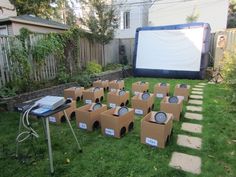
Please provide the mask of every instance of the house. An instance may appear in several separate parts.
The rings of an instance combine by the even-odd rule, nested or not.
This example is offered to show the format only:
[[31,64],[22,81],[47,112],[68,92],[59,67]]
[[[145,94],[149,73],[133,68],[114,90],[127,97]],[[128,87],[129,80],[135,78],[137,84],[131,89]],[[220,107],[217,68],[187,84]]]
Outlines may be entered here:
[[214,32],[218,31],[225,30],[227,25],[227,18],[228,14],[229,0],[180,0],[176,1],[170,0],[163,0],[161,1],[156,1],[153,5],[149,10],[149,26],[159,26],[175,24],[180,24],[188,22],[188,18],[193,20],[191,21],[209,23],[211,27],[211,31]]
[[113,0],[113,4],[117,10],[119,22],[119,27],[116,31],[115,38],[123,39],[126,38],[135,38],[135,32],[137,28],[143,26],[147,26],[148,24],[148,10],[150,6],[151,6],[153,2],[149,0],[139,0],[141,1],[133,0]]
[[0,34],[5,35],[17,35],[20,33],[20,29],[22,28],[26,28],[31,31],[34,32],[41,33],[60,32],[62,32],[68,29],[69,27],[70,26],[60,23],[51,20],[47,20],[42,18],[30,15],[22,15],[20,16],[10,17],[2,19],[0,19]]
[[16,10],[14,6],[8,1],[10,0],[1,0],[0,3],[0,19],[6,18],[12,16],[16,16],[17,14],[16,15]]

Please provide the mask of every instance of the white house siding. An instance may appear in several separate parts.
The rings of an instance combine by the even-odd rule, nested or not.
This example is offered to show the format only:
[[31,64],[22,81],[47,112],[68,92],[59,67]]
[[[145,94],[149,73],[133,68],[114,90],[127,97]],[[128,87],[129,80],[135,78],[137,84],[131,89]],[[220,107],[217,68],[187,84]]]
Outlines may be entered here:
[[227,0],[171,0],[163,0],[161,1],[156,1],[153,6],[149,9],[149,26],[158,26],[175,24],[179,24],[186,23],[186,17],[189,16],[194,13],[194,14],[198,14],[198,17],[197,22],[205,22],[210,24],[213,33],[214,32],[226,29],[229,1]]
[[0,11],[0,19],[8,18],[9,17],[16,16],[17,14],[16,15],[16,10],[15,10],[13,5],[8,1],[10,0],[0,0],[0,8],[1,6],[3,11],[4,12]]
[[130,11],[130,28],[128,29],[122,29],[119,23],[119,29],[116,30],[115,37],[116,38],[124,39],[129,38],[134,38],[135,36],[136,29],[139,27],[146,26],[148,25],[148,9],[151,3],[150,1],[145,2],[147,1],[133,0],[126,0],[128,1],[120,0],[115,0],[117,1],[113,1],[113,3],[115,6],[119,15],[119,20],[122,20],[122,16],[123,12]]

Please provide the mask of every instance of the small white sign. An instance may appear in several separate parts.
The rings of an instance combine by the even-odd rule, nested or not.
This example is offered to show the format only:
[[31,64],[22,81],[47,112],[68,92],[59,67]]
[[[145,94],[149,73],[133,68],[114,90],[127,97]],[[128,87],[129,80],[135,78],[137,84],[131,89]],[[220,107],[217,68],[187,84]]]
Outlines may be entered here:
[[143,115],[143,110],[139,109],[135,109],[135,113],[141,115]]
[[83,129],[87,129],[87,125],[84,123],[80,122],[79,124],[79,128]]
[[157,98],[163,98],[164,96],[164,94],[158,93],[156,95]]
[[115,92],[117,90],[112,88],[110,90],[111,92]]
[[88,104],[92,104],[92,100],[85,100],[85,103]]
[[105,128],[105,134],[113,136],[115,135],[114,129]]
[[50,122],[56,123],[56,118],[52,116],[50,116],[49,119]]
[[111,103],[108,105],[112,108],[115,108],[116,106],[116,104],[115,103]]
[[154,139],[148,137],[147,136],[145,140],[146,144],[148,144],[152,146],[156,146],[157,148],[158,144],[158,141]]

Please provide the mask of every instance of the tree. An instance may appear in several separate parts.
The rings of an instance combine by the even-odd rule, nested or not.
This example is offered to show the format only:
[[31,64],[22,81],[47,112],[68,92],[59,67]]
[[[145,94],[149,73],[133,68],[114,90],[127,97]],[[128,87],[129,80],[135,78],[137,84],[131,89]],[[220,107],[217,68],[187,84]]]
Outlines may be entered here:
[[[87,2],[83,1],[84,6],[89,9],[86,19],[82,19],[82,23],[89,28],[92,34],[92,35],[96,41],[102,44],[103,48],[103,55],[104,53],[104,48],[105,44],[107,44],[113,39],[115,30],[118,26],[118,21],[116,16],[116,12],[114,6],[110,5],[108,5],[106,0],[88,0]],[[104,60],[103,63],[104,65]]]
[[11,4],[13,4],[15,6],[17,13],[17,15],[31,14],[44,18],[50,18],[53,12],[53,8],[50,5],[51,1],[49,0],[10,0]]
[[229,8],[228,21],[227,28],[235,28],[236,26],[236,0],[231,0],[230,3]]
[[[69,2],[73,5],[73,2],[70,0],[22,0],[10,0],[11,3],[15,6],[17,13],[17,15],[31,14],[37,16],[48,19],[53,19],[57,21],[65,23],[69,25],[74,25],[76,20],[76,17],[74,11],[72,7],[70,7]],[[55,1],[56,6],[52,8],[51,3]]]

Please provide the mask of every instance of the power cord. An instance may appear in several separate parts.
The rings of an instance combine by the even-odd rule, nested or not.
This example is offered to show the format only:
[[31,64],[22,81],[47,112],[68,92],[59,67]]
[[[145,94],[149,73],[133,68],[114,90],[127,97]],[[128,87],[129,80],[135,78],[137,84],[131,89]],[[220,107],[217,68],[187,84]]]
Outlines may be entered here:
[[17,142],[19,143],[23,142],[29,138],[31,137],[35,137],[38,138],[39,136],[37,132],[33,129],[29,121],[29,114],[32,109],[38,106],[38,104],[33,104],[35,105],[32,105],[29,109],[24,112],[21,118],[22,124],[26,130],[18,134],[17,138],[16,139]]

